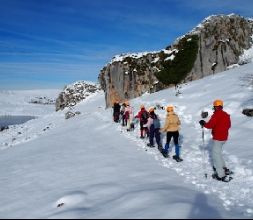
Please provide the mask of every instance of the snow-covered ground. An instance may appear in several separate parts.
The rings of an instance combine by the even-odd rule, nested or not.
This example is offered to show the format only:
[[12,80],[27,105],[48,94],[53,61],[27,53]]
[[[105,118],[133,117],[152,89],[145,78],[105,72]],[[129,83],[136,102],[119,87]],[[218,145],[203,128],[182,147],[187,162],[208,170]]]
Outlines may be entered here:
[[[158,104],[165,106],[171,104],[175,106],[175,110],[181,119],[180,142],[182,146],[183,163],[178,163],[170,158],[165,159],[156,149],[146,147],[147,140],[139,140],[139,128],[132,132],[128,132],[118,124],[112,122],[112,109],[105,110],[104,94],[100,92],[80,103],[73,109],[82,113],[66,121],[64,116],[67,109],[60,112],[54,112],[54,106],[27,104],[27,97],[39,96],[40,90],[35,93],[31,91],[24,92],[18,91],[0,92],[1,114],[38,116],[39,117],[22,125],[11,126],[9,130],[0,131],[0,218],[253,218],[253,152],[252,148],[253,138],[253,127],[252,118],[247,117],[241,113],[244,107],[253,107],[253,64],[248,64],[237,68],[183,85],[180,90],[181,95],[175,96],[175,89],[168,89],[152,94],[148,94],[130,101],[137,115],[140,105],[144,104],[147,108]],[[229,183],[218,182],[211,178],[212,171],[209,157],[210,141],[211,135],[209,130],[205,130],[205,146],[202,145],[202,131],[198,122],[202,110],[209,112],[209,118],[212,114],[212,102],[216,99],[223,99],[225,104],[225,110],[231,115],[232,125],[229,140],[224,147],[224,154],[228,167],[235,172],[233,180]],[[164,122],[166,113],[163,109],[156,111]],[[47,91],[52,98],[56,96],[55,91]],[[163,144],[166,136],[162,133]],[[208,177],[203,176],[207,171]]]

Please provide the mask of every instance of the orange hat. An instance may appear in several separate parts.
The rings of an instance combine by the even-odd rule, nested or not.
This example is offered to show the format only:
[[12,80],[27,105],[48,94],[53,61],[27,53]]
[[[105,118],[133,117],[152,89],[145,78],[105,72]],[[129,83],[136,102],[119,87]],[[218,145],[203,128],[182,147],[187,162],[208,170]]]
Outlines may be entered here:
[[174,107],[170,105],[170,106],[167,107],[167,112],[173,112],[174,111]]
[[150,110],[149,111],[150,113],[155,111],[155,109],[156,108],[152,107],[148,109]]
[[223,107],[223,101],[221,100],[216,100],[213,102],[213,106],[216,107],[220,106]]

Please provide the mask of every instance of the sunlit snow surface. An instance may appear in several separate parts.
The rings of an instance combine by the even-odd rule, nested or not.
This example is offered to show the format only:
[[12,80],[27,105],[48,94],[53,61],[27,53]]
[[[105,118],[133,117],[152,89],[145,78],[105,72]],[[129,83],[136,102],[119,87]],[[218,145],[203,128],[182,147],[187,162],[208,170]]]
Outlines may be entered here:
[[[253,218],[253,212],[253,158],[253,127],[252,118],[247,117],[241,113],[244,107],[253,107],[253,64],[248,64],[237,68],[183,85],[180,90],[180,95],[176,96],[176,91],[172,88],[131,100],[135,113],[139,111],[140,104],[144,104],[147,108],[158,104],[164,106],[171,104],[175,106],[175,110],[181,119],[180,142],[182,146],[183,163],[178,163],[171,159],[174,154],[174,146],[172,146],[171,158],[164,159],[157,149],[145,147],[148,140],[139,140],[139,126],[132,132],[128,132],[118,124],[112,123],[112,109],[105,109],[104,96],[102,92],[93,95],[72,109],[82,113],[73,118],[65,120],[65,114],[69,109],[55,113],[55,106],[50,106],[29,104],[28,100],[32,97],[44,94],[53,98],[61,91],[1,91],[0,96],[1,109],[0,115],[30,115],[39,117],[22,125],[12,126],[0,133],[0,218],[7,218]],[[209,155],[211,134],[209,130],[205,130],[205,145],[202,144],[202,131],[198,123],[202,109],[209,112],[209,118],[212,114],[212,102],[216,99],[222,99],[225,104],[224,108],[231,116],[232,124],[229,140],[224,147],[224,155],[227,166],[235,172],[233,180],[229,183],[218,182],[211,178],[212,171]],[[156,110],[157,114],[161,117],[163,124],[166,114],[165,110]],[[163,145],[165,141],[165,134],[162,134]],[[207,173],[207,179],[203,176]]]

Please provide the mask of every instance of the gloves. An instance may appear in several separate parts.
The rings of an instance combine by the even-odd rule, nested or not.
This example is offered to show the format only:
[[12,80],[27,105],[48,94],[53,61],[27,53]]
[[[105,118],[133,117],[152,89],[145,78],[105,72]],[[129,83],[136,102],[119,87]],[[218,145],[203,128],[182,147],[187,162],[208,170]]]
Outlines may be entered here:
[[206,123],[204,120],[203,120],[200,120],[199,123],[203,128]]

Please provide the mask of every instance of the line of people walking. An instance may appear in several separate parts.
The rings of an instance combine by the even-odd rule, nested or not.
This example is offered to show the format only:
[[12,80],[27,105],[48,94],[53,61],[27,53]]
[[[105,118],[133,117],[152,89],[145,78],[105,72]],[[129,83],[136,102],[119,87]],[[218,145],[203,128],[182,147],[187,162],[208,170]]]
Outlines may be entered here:
[[[175,155],[172,157],[178,162],[184,161],[180,156],[179,135],[179,131],[181,122],[178,116],[174,111],[174,106],[168,106],[166,110],[167,110],[167,114],[164,126],[161,126],[161,121],[159,117],[155,112],[156,108],[152,107],[147,110],[144,105],[140,105],[140,110],[137,115],[134,116],[133,107],[131,107],[128,101],[122,104],[120,109],[119,107],[120,105],[118,101],[115,101],[113,108],[113,118],[116,123],[122,123],[122,126],[126,126],[128,131],[134,130],[136,126],[139,122],[140,128],[140,139],[148,138],[149,140],[148,146],[152,148],[155,147],[154,138],[158,149],[166,159],[169,157],[169,149],[171,140],[173,137],[175,148]],[[165,148],[163,148],[161,141],[161,132],[166,132],[167,138]]]
[[[175,149],[175,155],[172,157],[178,162],[184,161],[181,157],[181,147],[179,143],[179,133],[181,122],[178,116],[171,105],[166,108],[167,113],[165,123],[163,127],[161,125],[161,121],[159,117],[155,112],[156,108],[152,107],[147,111],[144,105],[141,105],[138,114],[134,116],[133,106],[131,108],[129,101],[125,102],[121,106],[117,100],[113,106],[113,120],[118,123],[122,122],[122,126],[126,126],[128,132],[134,129],[139,122],[140,128],[140,139],[148,138],[149,140],[148,147],[155,147],[154,138],[158,149],[165,158],[169,157],[169,152],[171,139],[173,138]],[[230,115],[223,110],[224,104],[222,100],[215,100],[213,103],[213,108],[214,112],[209,121],[207,122],[203,120],[198,121],[202,128],[211,129],[213,138],[212,144],[211,155],[214,174],[211,176],[218,181],[229,182],[232,178],[230,175],[234,173],[228,169],[224,160],[222,153],[224,145],[228,139],[229,134],[229,130],[231,127],[231,122]],[[161,141],[161,133],[166,132],[166,143],[163,149]]]

